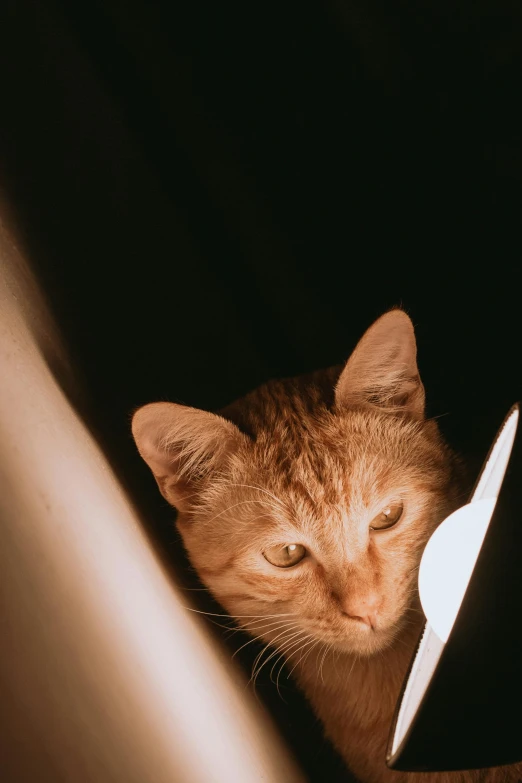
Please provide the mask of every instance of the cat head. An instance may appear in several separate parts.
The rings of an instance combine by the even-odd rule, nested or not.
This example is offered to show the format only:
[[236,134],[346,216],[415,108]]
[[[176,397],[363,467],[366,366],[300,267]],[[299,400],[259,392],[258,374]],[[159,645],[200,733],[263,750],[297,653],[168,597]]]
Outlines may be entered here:
[[166,402],[145,405],[134,414],[132,429],[140,454],[150,467],[165,498],[178,510],[177,523],[189,556],[201,578],[224,607],[255,635],[274,642],[283,627],[294,631],[298,640],[304,638],[330,643],[336,649],[370,655],[391,643],[406,622],[410,610],[416,605],[417,571],[422,550],[435,527],[453,507],[453,456],[440,437],[436,423],[424,417],[424,392],[416,364],[416,346],[412,322],[402,310],[392,310],[376,321],[364,335],[343,369],[334,369],[305,378],[269,382],[218,415]]

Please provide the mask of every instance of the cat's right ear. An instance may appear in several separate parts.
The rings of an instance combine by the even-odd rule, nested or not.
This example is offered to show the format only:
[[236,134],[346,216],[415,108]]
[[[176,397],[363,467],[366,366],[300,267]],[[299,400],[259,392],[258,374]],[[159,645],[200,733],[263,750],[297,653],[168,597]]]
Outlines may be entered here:
[[155,476],[159,489],[166,500],[180,511],[188,510],[191,500],[203,486],[210,475],[221,467],[227,455],[238,449],[247,438],[234,424],[215,414],[173,403],[161,402],[145,405],[136,411],[132,420],[132,433],[140,454]]
[[417,351],[413,325],[408,315],[400,309],[393,309],[382,316],[367,330],[355,348],[339,378],[335,391],[335,401],[339,409],[355,406],[396,414],[405,414],[423,420],[425,399],[424,388],[420,380],[416,357]]

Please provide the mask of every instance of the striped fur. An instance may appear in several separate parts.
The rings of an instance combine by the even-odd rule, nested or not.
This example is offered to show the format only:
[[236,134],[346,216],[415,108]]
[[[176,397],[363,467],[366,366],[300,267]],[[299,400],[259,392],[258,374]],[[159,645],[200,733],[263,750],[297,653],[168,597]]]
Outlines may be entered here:
[[[178,509],[178,525],[190,558],[204,583],[238,623],[267,642],[279,651],[310,700],[327,733],[360,780],[375,783],[412,781],[450,783],[517,781],[521,777],[517,768],[464,773],[413,775],[388,771],[384,763],[385,747],[393,710],[422,622],[416,586],[420,555],[430,535],[445,516],[464,501],[459,462],[441,437],[435,422],[424,418],[424,393],[417,371],[412,323],[402,311],[392,311],[378,320],[361,341],[344,369],[334,368],[298,378],[271,381],[220,412],[219,416],[166,403],[147,405],[135,414],[133,429],[138,448],[154,472],[164,496]],[[270,546],[301,543],[310,554],[297,566],[287,569],[274,567],[262,555]],[[404,513],[396,526],[386,531],[370,531],[370,521],[392,502],[403,501]],[[371,604],[377,620],[373,629],[357,620]]]

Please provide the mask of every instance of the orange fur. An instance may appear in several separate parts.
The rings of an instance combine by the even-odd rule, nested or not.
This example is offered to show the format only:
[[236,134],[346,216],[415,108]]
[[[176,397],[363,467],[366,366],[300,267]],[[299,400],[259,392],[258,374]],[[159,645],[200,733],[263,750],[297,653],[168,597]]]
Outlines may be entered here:
[[[330,737],[354,773],[368,783],[400,783],[411,780],[456,783],[519,781],[520,767],[471,772],[412,775],[388,771],[383,759],[393,711],[423,621],[417,594],[417,570],[423,548],[436,526],[461,502],[458,461],[442,439],[435,422],[424,419],[424,391],[418,375],[413,327],[407,315],[397,309],[381,317],[365,334],[343,370],[334,368],[305,377],[269,382],[216,415],[165,402],[145,406],[135,413],[133,431],[139,451],[152,469],[163,494],[178,510],[178,525],[192,563],[213,594],[239,623],[283,653]],[[296,566],[284,569],[272,565],[262,555],[270,546],[301,543],[309,554]],[[370,521],[390,503],[402,501],[405,510],[396,526],[384,531],[370,531]],[[370,605],[376,619],[373,628],[360,621]]]

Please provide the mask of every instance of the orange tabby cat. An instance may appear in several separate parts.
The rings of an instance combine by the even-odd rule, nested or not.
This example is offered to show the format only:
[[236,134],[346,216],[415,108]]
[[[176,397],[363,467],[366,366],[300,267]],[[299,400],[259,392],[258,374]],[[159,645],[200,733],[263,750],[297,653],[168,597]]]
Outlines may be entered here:
[[215,597],[248,631],[281,649],[329,736],[356,776],[367,783],[517,781],[522,777],[520,766],[469,772],[418,774],[391,772],[385,765],[385,750],[394,708],[423,621],[417,594],[417,571],[422,550],[435,527],[459,504],[458,461],[442,440],[435,422],[424,418],[424,391],[418,374],[413,326],[404,311],[392,310],[377,320],[360,341],[343,370],[334,368],[304,377],[267,383],[217,415],[176,404],[158,403],[143,406],[133,417],[133,433],[140,453],[153,472],[163,496],[179,511],[177,523],[192,563]]

